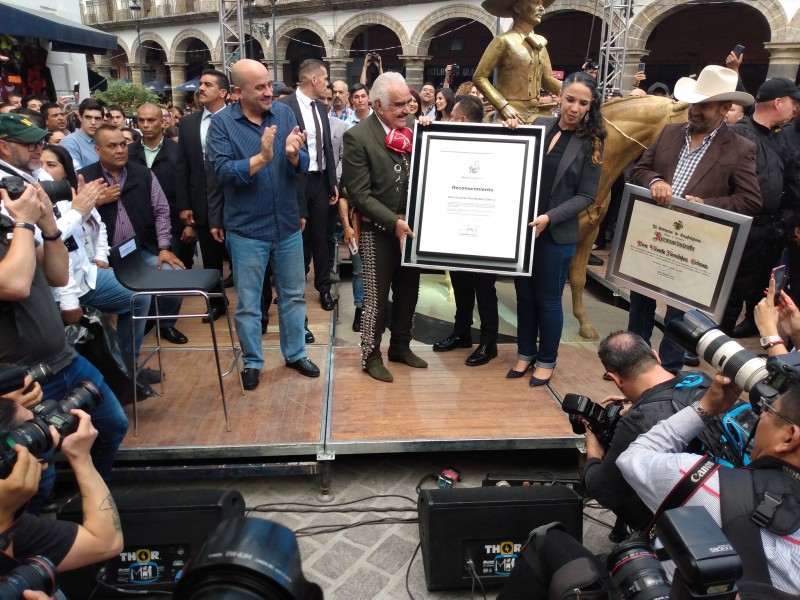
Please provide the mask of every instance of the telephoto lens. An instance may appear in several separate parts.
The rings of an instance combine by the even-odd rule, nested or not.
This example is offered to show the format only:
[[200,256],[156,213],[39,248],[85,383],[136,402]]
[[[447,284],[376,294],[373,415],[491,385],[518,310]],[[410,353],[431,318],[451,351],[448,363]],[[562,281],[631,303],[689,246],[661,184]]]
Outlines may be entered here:
[[607,558],[607,566],[614,584],[620,592],[623,600],[670,600],[670,587],[665,572],[651,547],[643,541],[631,541],[617,545]]
[[28,590],[45,592],[48,596],[52,596],[58,588],[58,575],[55,565],[47,558],[43,556],[37,556],[28,559],[17,567],[0,581],[0,600],[22,600],[24,591]]
[[72,200],[72,188],[67,180],[61,180],[57,181],[41,181],[39,182],[42,188],[46,193],[52,203],[63,200]]
[[669,338],[686,350],[697,354],[712,366],[727,376],[746,392],[750,391],[756,383],[766,378],[768,374],[765,360],[752,353],[721,331],[716,324],[697,310],[686,313],[680,318],[666,324],[666,332]]

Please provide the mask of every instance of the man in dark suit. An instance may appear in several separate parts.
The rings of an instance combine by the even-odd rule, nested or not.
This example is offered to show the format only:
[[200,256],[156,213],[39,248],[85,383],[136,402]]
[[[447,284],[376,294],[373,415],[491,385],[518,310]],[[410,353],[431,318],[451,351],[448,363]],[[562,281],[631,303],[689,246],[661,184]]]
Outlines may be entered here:
[[[194,229],[183,225],[178,217],[176,205],[175,178],[175,168],[177,152],[177,143],[163,135],[162,109],[154,104],[146,103],[137,108],[137,121],[142,134],[142,140],[138,143],[131,144],[128,150],[128,161],[150,169],[157,179],[169,204],[169,211],[171,234],[170,249],[186,268],[191,268],[193,261],[193,253],[196,237]],[[189,339],[175,327],[176,320],[163,320],[159,323],[163,337],[174,344],[186,344]],[[159,305],[161,314],[179,314],[182,302],[181,297],[160,298]],[[151,314],[155,314],[155,307],[151,305]]]
[[[177,145],[175,182],[176,204],[179,218],[185,226],[195,229],[205,268],[223,270],[223,260],[228,257],[224,244],[215,240],[209,231],[213,221],[216,227],[222,227],[222,206],[224,201],[221,189],[216,185],[214,169],[207,163],[206,140],[212,116],[224,108],[229,89],[229,79],[224,73],[209,68],[201,73],[197,95],[203,110],[181,118]],[[223,300],[215,298],[212,302],[213,319],[224,314]]]
[[[690,103],[687,125],[673,124],[667,125],[647,150],[631,173],[630,180],[634,185],[649,188],[653,198],[659,205],[667,206],[674,196],[751,216],[758,214],[761,208],[761,197],[756,172],[755,147],[752,142],[731,132],[722,120],[733,102],[747,107],[755,101],[750,94],[735,91],[738,79],[735,72],[727,68],[712,65],[703,69],[696,81],[685,76],[676,83],[674,94],[676,99]],[[638,334],[649,343],[654,323],[655,301],[632,291],[628,330]],[[663,366],[669,370],[683,368],[684,352],[678,345],[664,337],[659,352]],[[679,318],[683,312],[668,306],[665,322]]]
[[[316,59],[307,59],[301,63],[299,70],[300,82],[296,92],[278,101],[292,108],[299,126],[307,134],[306,145],[310,158],[309,171],[300,177],[297,196],[301,220],[304,224],[304,237],[314,261],[314,285],[320,296],[320,304],[324,310],[332,310],[335,303],[331,295],[330,262],[327,234],[329,207],[338,201],[338,185],[327,110],[321,100],[328,86],[327,70],[322,62]],[[306,264],[309,264],[309,255],[306,249]]]
[[393,302],[392,306],[391,333],[388,355],[389,361],[406,363],[410,367],[425,368],[428,364],[410,350],[413,319],[417,301],[420,274],[418,269],[401,266],[401,243],[405,235],[414,235],[404,218],[410,165],[411,131],[405,126],[411,94],[402,76],[388,71],[377,78],[371,91],[374,113],[347,131],[344,137],[343,178],[350,199],[361,215],[362,225],[360,252],[362,256],[366,291],[361,334],[362,367],[375,379],[391,383],[393,376],[383,364],[380,347],[384,324],[384,312],[391,287]]

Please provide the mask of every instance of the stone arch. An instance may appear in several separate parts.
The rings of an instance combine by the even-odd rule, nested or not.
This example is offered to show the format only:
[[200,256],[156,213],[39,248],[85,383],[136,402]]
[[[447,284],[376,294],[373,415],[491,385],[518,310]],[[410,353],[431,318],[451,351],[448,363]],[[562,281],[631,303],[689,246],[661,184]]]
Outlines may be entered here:
[[[157,42],[162,48],[167,58],[167,62],[169,62],[169,56],[168,52],[169,46],[160,35],[153,32],[143,31],[141,33],[141,41],[143,46],[145,46],[147,42]],[[134,61],[138,61],[139,53],[138,41],[134,41],[132,45],[132,51],[129,55],[130,60]]]
[[181,63],[187,62],[184,53],[193,40],[196,39],[204,43],[212,55],[212,61],[214,57],[215,46],[204,32],[200,30],[192,28],[188,28],[179,32],[174,39],[168,55],[170,62]]
[[800,10],[798,10],[788,24],[786,29],[783,33],[783,37],[779,39],[774,35],[772,42],[793,42],[797,43],[800,42]]
[[349,19],[339,27],[334,40],[334,51],[341,53],[338,55],[346,58],[349,54],[351,45],[358,34],[365,29],[371,26],[378,25],[384,26],[395,33],[400,42],[401,50],[398,54],[406,53],[409,46],[409,39],[404,26],[394,18],[385,13],[377,11],[368,11],[359,14]]
[[[701,0],[690,0],[689,2],[678,4],[664,4],[654,2],[646,6],[634,16],[629,28],[628,49],[645,51],[648,38],[656,27],[665,19],[684,7],[697,4],[701,4]],[[787,35],[789,27],[787,16],[780,3],[769,0],[730,0],[755,9],[763,15],[769,25],[772,41],[782,40]]]
[[410,38],[408,54],[421,55],[427,55],[429,47],[430,36],[448,21],[458,19],[470,19],[482,24],[494,35],[496,18],[477,6],[456,3],[436,10],[432,12],[420,21]]
[[322,25],[312,19],[304,18],[293,18],[285,22],[278,27],[274,35],[277,35],[276,50],[278,61],[286,60],[288,46],[290,41],[289,37],[294,33],[301,30],[308,30],[314,33],[321,39],[324,46],[324,57],[330,57],[332,52],[332,47],[329,34]]
[[562,0],[545,11],[545,18],[549,15],[567,11],[575,11],[582,12],[598,17],[597,25],[598,31],[602,28],[602,23],[600,20],[603,15],[603,5],[595,0]]

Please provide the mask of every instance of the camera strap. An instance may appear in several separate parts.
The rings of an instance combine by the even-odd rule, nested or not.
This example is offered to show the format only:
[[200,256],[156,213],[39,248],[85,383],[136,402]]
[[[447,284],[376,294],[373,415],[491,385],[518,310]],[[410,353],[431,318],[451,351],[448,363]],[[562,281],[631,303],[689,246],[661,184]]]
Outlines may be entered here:
[[656,538],[656,524],[659,518],[664,512],[681,506],[692,497],[695,492],[719,469],[720,465],[710,455],[705,455],[696,463],[672,489],[655,512],[651,520],[642,532],[642,536],[650,543]]

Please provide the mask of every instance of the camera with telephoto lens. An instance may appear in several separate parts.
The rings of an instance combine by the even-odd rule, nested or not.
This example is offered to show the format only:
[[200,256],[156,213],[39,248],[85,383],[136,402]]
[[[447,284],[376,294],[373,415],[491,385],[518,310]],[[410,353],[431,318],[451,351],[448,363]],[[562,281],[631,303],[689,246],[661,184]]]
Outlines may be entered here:
[[18,566],[10,573],[0,578],[0,597],[4,600],[22,600],[24,591],[28,590],[45,592],[48,596],[52,596],[58,588],[58,574],[55,565],[47,558],[43,556],[36,556],[28,559]]
[[738,593],[736,582],[742,575],[742,565],[738,555],[724,534],[705,508],[697,506],[684,506],[663,512],[657,523],[656,532],[668,558],[673,561],[676,568],[670,584],[657,553],[649,543],[642,539],[625,542],[615,547],[607,557],[607,566],[614,584],[620,592],[623,600],[683,600],[705,598],[717,600],[734,600]]
[[800,352],[792,352],[786,355],[774,356],[766,360],[749,351],[721,331],[714,322],[697,310],[686,313],[680,318],[670,322],[666,325],[667,336],[684,349],[695,353],[732,380],[735,384],[748,393],[751,406],[757,416],[761,411],[759,404],[762,399],[770,402],[784,392],[789,383],[800,382]]
[[[72,200],[72,190],[68,181],[64,180],[59,181],[43,181],[39,182],[42,188],[53,203],[60,200]],[[0,180],[0,188],[5,188],[11,201],[16,200],[22,195],[27,184],[23,178],[16,176],[9,176]]]
[[[97,388],[89,381],[82,381],[60,401],[52,400],[45,400],[32,409],[34,417],[13,430],[0,432],[0,479],[6,478],[12,470],[16,460],[15,445],[21,445],[27,448],[37,458],[54,447],[53,440],[49,428],[51,424],[62,438],[74,433],[79,424],[79,418],[69,412],[75,408],[89,412],[102,402],[102,396]],[[24,372],[17,380],[17,385],[10,389],[20,389],[23,384],[25,370],[19,369]]]
[[302,571],[301,560],[297,541],[293,532],[283,525],[267,520],[249,517],[243,517],[222,521],[196,554],[192,557],[177,584],[173,596],[174,600],[323,600],[323,593],[318,585],[307,581]]
[[580,435],[585,434],[584,419],[587,423],[589,428],[603,446],[607,448],[609,446],[622,409],[621,405],[617,403],[611,403],[604,407],[594,402],[586,396],[571,393],[565,395],[561,407],[563,411],[567,413],[574,433]]
[[[0,396],[21,389],[24,384],[24,379],[26,375],[30,375],[33,382],[43,385],[51,380],[53,374],[51,369],[45,364],[41,363],[28,368],[9,363],[0,363]],[[25,389],[25,394],[29,392],[33,384]]]

